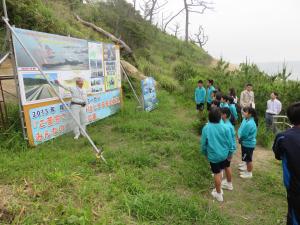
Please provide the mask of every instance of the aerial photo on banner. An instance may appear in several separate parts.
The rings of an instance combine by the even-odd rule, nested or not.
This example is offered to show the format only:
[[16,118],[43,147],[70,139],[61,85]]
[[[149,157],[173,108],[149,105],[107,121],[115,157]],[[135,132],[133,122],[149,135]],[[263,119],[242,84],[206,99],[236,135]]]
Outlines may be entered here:
[[[56,35],[38,32],[30,31],[17,28],[13,28],[23,43],[29,51],[34,57],[43,70],[89,70],[88,47],[88,41],[64,36]],[[18,41],[14,40],[14,46],[16,54],[16,59],[19,70],[24,70],[32,68],[36,68],[32,61],[28,56]],[[12,39],[15,39],[14,35]]]

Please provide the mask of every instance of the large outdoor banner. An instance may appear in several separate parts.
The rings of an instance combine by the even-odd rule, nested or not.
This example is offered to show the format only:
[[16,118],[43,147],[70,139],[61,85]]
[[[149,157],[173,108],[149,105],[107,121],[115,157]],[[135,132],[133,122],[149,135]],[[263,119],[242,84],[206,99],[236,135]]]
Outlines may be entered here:
[[[117,112],[120,108],[121,98],[121,87],[120,54],[119,47],[115,45],[95,42],[63,36],[56,35],[15,28],[14,30],[27,49],[33,56],[61,97],[65,98],[66,102],[69,104],[70,93],[54,83],[57,79],[64,86],[76,86],[75,79],[82,78],[84,82],[83,88],[87,90],[88,96],[87,112],[89,124],[109,116]],[[17,39],[13,35],[13,40],[20,90],[21,100],[23,107],[25,120],[29,141],[31,145],[36,145],[61,135],[69,131],[71,126],[72,120],[69,114],[60,102],[54,91],[26,53]]]
[[144,106],[144,110],[149,112],[150,111],[151,111],[157,107],[158,102],[156,94],[155,85],[155,80],[151,77],[149,77],[141,81],[142,90]]

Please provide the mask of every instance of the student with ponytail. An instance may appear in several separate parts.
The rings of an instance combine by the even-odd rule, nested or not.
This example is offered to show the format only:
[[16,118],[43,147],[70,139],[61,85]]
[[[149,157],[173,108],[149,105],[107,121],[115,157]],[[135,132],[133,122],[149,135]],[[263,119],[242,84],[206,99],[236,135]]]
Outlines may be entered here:
[[241,144],[242,154],[242,158],[243,164],[240,164],[239,170],[241,170],[240,177],[243,178],[252,178],[253,165],[252,160],[253,156],[253,152],[256,146],[256,141],[257,131],[258,121],[257,114],[254,108],[248,107],[244,107],[243,110],[244,114],[244,118],[242,123],[238,131],[239,144],[240,143]]

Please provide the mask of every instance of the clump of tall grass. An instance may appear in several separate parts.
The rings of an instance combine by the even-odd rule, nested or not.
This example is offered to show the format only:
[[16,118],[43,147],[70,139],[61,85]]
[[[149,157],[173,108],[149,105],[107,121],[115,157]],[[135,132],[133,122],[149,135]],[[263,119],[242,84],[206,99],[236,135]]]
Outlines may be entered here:
[[7,105],[8,117],[9,115],[8,120],[6,126],[0,133],[0,150],[19,151],[21,151],[27,149],[27,143],[23,136],[21,123],[18,106],[15,104],[9,104]]

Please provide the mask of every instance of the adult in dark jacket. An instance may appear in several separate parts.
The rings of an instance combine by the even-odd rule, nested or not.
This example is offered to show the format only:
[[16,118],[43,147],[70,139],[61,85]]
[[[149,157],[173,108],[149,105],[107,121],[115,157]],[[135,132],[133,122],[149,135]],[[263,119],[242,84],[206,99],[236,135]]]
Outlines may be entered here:
[[284,132],[277,135],[273,146],[273,150],[275,154],[275,158],[282,161],[284,184],[287,191],[288,212],[287,219],[287,225],[300,225],[300,102],[292,104],[287,111],[287,115],[289,119],[293,126],[292,128]]

